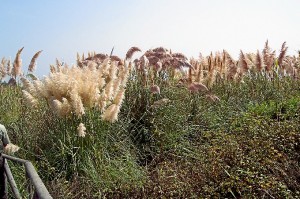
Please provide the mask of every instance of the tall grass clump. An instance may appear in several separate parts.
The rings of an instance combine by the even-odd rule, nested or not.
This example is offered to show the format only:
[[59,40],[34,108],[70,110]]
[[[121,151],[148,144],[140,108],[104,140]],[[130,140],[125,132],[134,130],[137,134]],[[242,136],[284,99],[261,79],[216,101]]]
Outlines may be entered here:
[[[285,42],[277,53],[270,48],[267,40],[262,51],[251,53],[241,51],[236,60],[225,50],[204,56],[189,59],[181,53],[175,53],[164,47],[153,48],[144,52],[136,47],[129,48],[124,60],[112,54],[89,52],[87,56],[77,54],[77,65],[71,67],[56,60],[56,65],[50,65],[51,73],[42,79],[35,78],[30,69],[27,76],[19,75],[16,79],[16,86],[1,85],[1,100],[9,105],[0,104],[0,109],[15,143],[21,147],[18,156],[30,160],[34,163],[51,193],[56,198],[236,198],[299,198],[299,139],[299,113],[300,108],[299,77],[299,56],[288,56]],[[8,63],[6,59],[2,62],[1,71],[7,71]],[[140,57],[133,59],[136,52],[142,53]],[[39,52],[32,59],[34,63]],[[29,69],[36,65],[29,64]]]
[[[143,171],[135,161],[135,155],[130,153],[131,149],[131,141],[126,139],[124,130],[127,124],[118,123],[118,117],[124,98],[129,71],[127,64],[121,65],[107,57],[102,62],[92,61],[88,63],[83,63],[79,66],[71,66],[63,65],[58,62],[56,66],[51,66],[51,73],[42,80],[21,78],[23,88],[22,92],[27,111],[31,112],[38,109],[38,115],[43,118],[40,125],[42,125],[41,131],[35,132],[37,134],[36,141],[40,147],[34,146],[41,169],[47,171],[46,179],[52,181],[63,179],[70,181],[70,184],[75,183],[89,184],[93,181],[93,186],[88,188],[94,189],[95,194],[102,188],[113,187],[115,183],[125,184],[132,186],[138,186],[143,180],[144,176]],[[30,124],[27,131],[31,131],[31,127],[35,129],[35,125]],[[31,117],[37,117],[32,114]],[[109,123],[115,123],[113,126]],[[82,189],[82,193],[86,192]],[[47,131],[42,132],[42,129]],[[123,168],[121,171],[119,167]]]
[[128,73],[128,67],[117,68],[116,62],[109,63],[111,62],[108,58],[105,62],[98,66],[94,66],[90,67],[86,66],[82,68],[78,67],[69,67],[66,65],[62,66],[58,65],[43,81],[39,80],[34,80],[31,82],[27,79],[21,78],[24,88],[23,92],[24,98],[28,103],[32,107],[38,106],[38,102],[45,100],[52,111],[59,117],[67,117],[76,116],[80,119],[85,114],[86,110],[95,109],[102,113],[101,118],[106,121],[115,122],[123,100]]

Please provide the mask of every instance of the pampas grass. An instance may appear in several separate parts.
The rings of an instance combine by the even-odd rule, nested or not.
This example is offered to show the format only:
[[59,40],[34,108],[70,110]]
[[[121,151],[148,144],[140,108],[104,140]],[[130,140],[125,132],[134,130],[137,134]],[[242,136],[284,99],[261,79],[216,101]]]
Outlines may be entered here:
[[24,90],[22,90],[23,95],[25,102],[26,105],[30,107],[36,107],[38,103],[38,102],[28,91]]
[[18,146],[11,143],[10,143],[6,145],[4,149],[4,153],[7,154],[13,154],[19,150],[21,148],[19,147]]
[[28,68],[29,73],[30,72],[34,72],[34,71],[36,67],[36,61],[42,51],[43,50],[39,51],[36,53],[35,54],[32,58]]
[[4,79],[7,74],[7,71],[5,66],[7,62],[7,60],[3,57],[0,64],[0,80],[1,82],[3,78]]
[[78,136],[81,137],[85,137],[86,133],[86,128],[83,123],[80,123],[77,129]]
[[280,53],[278,57],[278,64],[281,68],[282,70],[286,69],[284,67],[283,61],[285,57],[288,47],[286,47],[286,43],[285,41],[282,45]]
[[22,65],[21,52],[23,51],[24,47],[20,48],[22,49],[19,49],[16,55],[13,65],[12,72],[12,76],[16,77],[15,78],[15,80],[17,76],[21,75],[21,69]]
[[120,106],[119,106],[116,104],[111,104],[104,112],[102,116],[102,119],[105,121],[109,121],[107,122],[113,123],[117,121],[118,119],[118,117],[117,117],[120,110]]
[[[117,115],[120,109],[113,106],[115,108],[109,108],[109,105],[115,103],[116,106],[120,107],[122,102],[128,75],[128,71],[125,66],[122,68],[118,68],[115,62],[111,62],[109,58],[97,67],[91,68],[84,64],[80,67],[74,66],[70,67],[64,63],[63,67],[59,60],[55,69],[47,76],[42,80],[33,80],[32,82],[22,77],[23,87],[23,95],[27,102],[32,105],[38,100],[46,99],[49,106],[59,117],[67,117],[73,114],[80,118],[85,115],[87,110],[96,108],[103,113],[103,119],[113,122],[117,120]],[[109,109],[108,112],[113,112],[108,114],[106,110]]]
[[255,63],[256,69],[258,72],[262,72],[263,68],[263,60],[259,51],[260,50],[257,50]]
[[[115,122],[122,103],[129,72],[136,72],[130,77],[134,80],[141,80],[142,86],[149,89],[150,86],[150,92],[159,94],[163,88],[162,83],[166,82],[165,86],[173,82],[177,85],[180,83],[192,92],[206,92],[216,84],[222,81],[230,81],[243,82],[244,75],[247,74],[251,78],[252,73],[248,73],[251,67],[255,67],[257,72],[268,75],[272,75],[272,68],[275,62],[276,53],[269,48],[268,40],[261,54],[258,50],[256,54],[240,52],[239,60],[234,60],[226,50],[214,54],[211,52],[209,56],[199,56],[199,59],[194,59],[188,60],[184,54],[180,53],[173,53],[166,48],[160,47],[148,50],[138,59],[131,63],[132,56],[135,52],[142,51],[137,47],[130,48],[126,54],[125,61],[116,56],[109,56],[105,54],[92,52],[88,52],[88,58],[77,54],[77,60],[78,66],[70,66],[57,60],[55,66],[50,66],[51,74],[42,80],[27,80],[21,78],[25,90],[23,93],[27,103],[35,106],[37,101],[46,99],[48,105],[58,116],[65,117],[73,114],[80,118],[87,113],[86,111],[95,108],[101,112],[101,118],[111,122]],[[297,71],[294,66],[297,61],[285,55],[287,50],[286,44],[284,41],[278,59],[278,63],[291,75],[296,76]],[[19,70],[21,63],[20,55],[23,49],[22,47],[18,52],[14,64],[14,75],[20,74]],[[29,69],[30,72],[34,70],[35,62],[41,51],[39,51],[33,57]],[[6,61],[2,61],[1,68],[1,74],[5,74],[3,66]],[[264,68],[264,65],[266,73],[262,73]]]
[[249,71],[249,67],[246,61],[246,58],[242,50],[241,49],[239,58],[240,72],[242,74],[244,74]]
[[130,60],[135,52],[140,52],[141,50],[137,47],[132,47],[127,51],[126,56],[125,60],[126,58],[126,60]]

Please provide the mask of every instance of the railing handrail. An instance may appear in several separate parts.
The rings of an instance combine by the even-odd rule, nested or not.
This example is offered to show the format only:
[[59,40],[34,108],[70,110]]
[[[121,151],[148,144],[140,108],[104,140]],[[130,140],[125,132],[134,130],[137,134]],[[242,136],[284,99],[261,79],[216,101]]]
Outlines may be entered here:
[[[2,157],[11,161],[23,164],[25,167],[26,174],[29,179],[30,179],[33,186],[34,187],[38,198],[43,199],[52,199],[52,198],[44,184],[36,171],[33,165],[30,161],[22,159],[4,154],[2,154]],[[12,175],[8,166],[8,164],[5,164],[5,171],[9,173],[11,173],[7,175],[11,177],[8,178],[12,178]],[[14,180],[12,181],[14,182],[10,182],[10,185],[14,187],[16,187]]]

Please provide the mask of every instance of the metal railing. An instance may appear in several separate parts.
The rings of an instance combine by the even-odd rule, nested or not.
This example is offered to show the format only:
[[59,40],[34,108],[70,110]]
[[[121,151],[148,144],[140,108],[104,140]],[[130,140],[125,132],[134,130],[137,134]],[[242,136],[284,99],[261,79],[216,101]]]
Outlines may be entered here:
[[13,194],[15,198],[20,199],[22,198],[20,194],[18,189],[7,161],[5,160],[8,160],[19,163],[19,164],[23,164],[25,168],[25,173],[28,180],[29,181],[28,188],[30,198],[37,199],[52,199],[52,198],[44,184],[37,173],[34,167],[30,161],[14,157],[5,154],[1,154],[4,160],[4,167],[7,178],[7,180],[9,183]]

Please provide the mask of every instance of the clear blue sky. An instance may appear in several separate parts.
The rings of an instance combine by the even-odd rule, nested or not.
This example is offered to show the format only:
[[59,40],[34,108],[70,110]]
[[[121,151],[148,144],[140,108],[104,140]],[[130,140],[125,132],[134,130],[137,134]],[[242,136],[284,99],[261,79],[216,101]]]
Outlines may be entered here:
[[150,48],[161,46],[171,49],[175,52],[181,52],[189,56],[197,57],[200,52],[205,55],[218,50],[226,49],[234,56],[238,55],[240,49],[246,52],[254,52],[258,49],[262,50],[265,40],[269,39],[270,46],[278,51],[285,40],[289,47],[288,54],[295,54],[300,48],[300,0],[294,0],[172,0],[46,0],[0,0],[0,59],[4,56],[13,59],[18,49],[25,46],[22,54],[23,64],[23,70],[26,70],[32,56],[39,50],[44,50],[39,57],[36,74],[46,76],[49,72],[49,65],[55,63],[55,57],[70,64],[75,63],[77,52],[81,53],[91,51],[109,53],[114,45],[115,49],[114,54],[124,57],[127,50],[132,46],[140,47],[144,51]]

